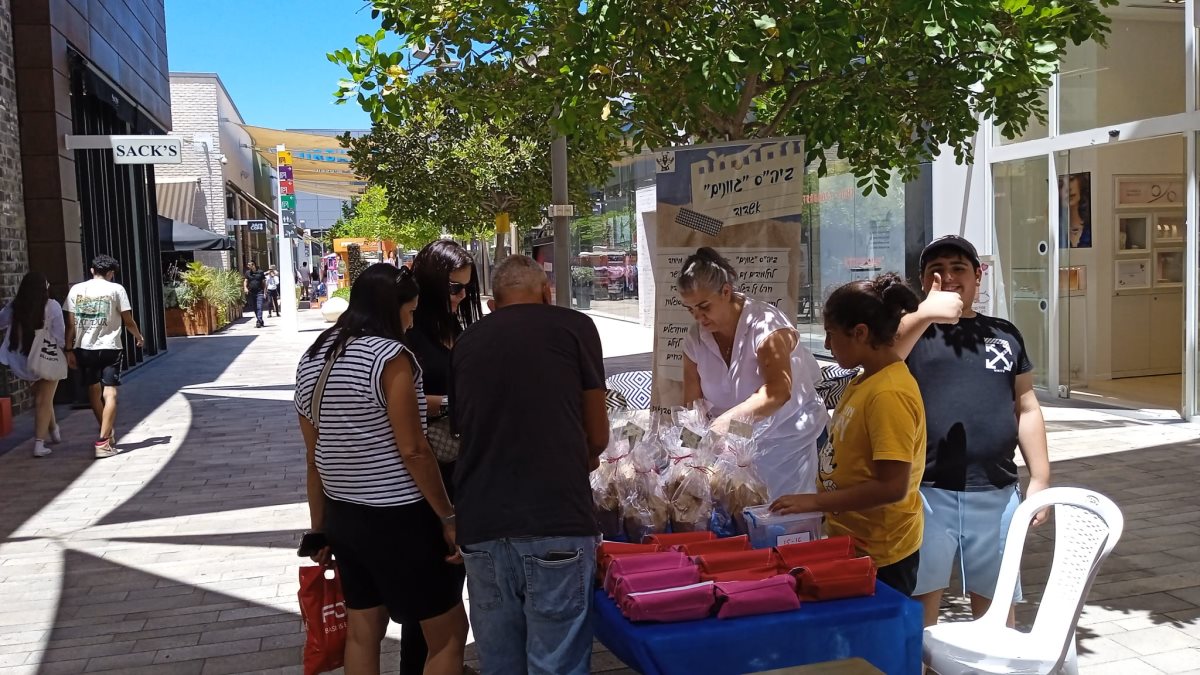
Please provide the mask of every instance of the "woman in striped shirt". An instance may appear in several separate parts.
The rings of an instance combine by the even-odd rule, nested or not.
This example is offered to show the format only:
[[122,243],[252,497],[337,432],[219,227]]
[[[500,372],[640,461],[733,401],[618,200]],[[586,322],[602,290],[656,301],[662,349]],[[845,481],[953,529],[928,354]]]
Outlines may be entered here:
[[[380,262],[367,268],[352,285],[349,306],[334,326],[321,334],[301,360],[297,368],[295,401],[308,458],[307,494],[313,532],[323,533],[329,545],[312,558],[323,565],[336,558],[349,617],[345,664],[347,674],[379,673],[380,646],[389,621],[419,623],[429,649],[424,673],[461,673],[468,625],[462,602],[464,571],[455,547],[454,511],[424,432],[426,407],[420,367],[401,339],[411,324],[419,290],[409,270]],[[318,382],[327,370],[323,391],[318,392]]]

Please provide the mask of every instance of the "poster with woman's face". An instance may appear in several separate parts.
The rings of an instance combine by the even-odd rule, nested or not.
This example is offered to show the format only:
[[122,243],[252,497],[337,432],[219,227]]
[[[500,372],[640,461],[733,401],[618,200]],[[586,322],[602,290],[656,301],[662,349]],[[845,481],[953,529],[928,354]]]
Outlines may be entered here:
[[1092,228],[1090,182],[1090,172],[1081,172],[1058,177],[1058,184],[1060,199],[1060,246],[1072,248],[1092,248]]

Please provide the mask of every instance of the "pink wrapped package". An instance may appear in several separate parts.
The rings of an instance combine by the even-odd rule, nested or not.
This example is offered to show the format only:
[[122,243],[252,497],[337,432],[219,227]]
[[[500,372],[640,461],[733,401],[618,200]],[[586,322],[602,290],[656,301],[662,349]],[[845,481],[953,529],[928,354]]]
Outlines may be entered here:
[[603,585],[604,589],[610,596],[614,595],[616,578],[638,573],[689,567],[695,566],[687,556],[680,552],[670,551],[671,552],[653,553],[617,558],[610,563]]
[[715,603],[714,582],[702,582],[694,585],[639,593],[632,593],[624,597],[620,603],[620,607],[623,613],[631,622],[677,622],[704,619],[710,615]]
[[790,574],[781,574],[759,581],[736,581],[716,583],[716,594],[719,607],[717,616],[721,619],[726,619],[794,610],[800,608],[800,601],[796,590],[797,580]]
[[693,565],[684,567],[616,576],[613,596],[619,600],[628,594],[652,591],[695,584],[700,582],[699,569]]

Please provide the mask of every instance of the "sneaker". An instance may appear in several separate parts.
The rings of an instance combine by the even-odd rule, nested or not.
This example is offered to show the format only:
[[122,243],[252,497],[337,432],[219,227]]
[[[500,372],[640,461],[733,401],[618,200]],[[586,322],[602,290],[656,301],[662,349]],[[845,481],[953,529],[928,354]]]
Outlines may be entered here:
[[114,446],[111,438],[98,441],[94,444],[95,450],[95,458],[98,459],[111,457],[119,453],[118,451]]
[[39,458],[44,457],[51,454],[51,449],[46,446],[43,440],[37,439],[33,450],[33,456]]
[[60,427],[56,423],[50,430],[50,443],[55,444],[61,443],[62,439]]

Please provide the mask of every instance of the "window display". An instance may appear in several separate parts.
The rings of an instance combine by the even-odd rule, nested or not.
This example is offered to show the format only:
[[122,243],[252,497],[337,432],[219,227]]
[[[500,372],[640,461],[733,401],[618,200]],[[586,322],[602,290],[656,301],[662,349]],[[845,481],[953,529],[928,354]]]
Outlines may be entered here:
[[1119,215],[1117,219],[1117,253],[1144,252],[1150,248],[1149,230],[1151,221],[1151,215],[1142,213],[1137,214]]
[[1184,255],[1182,250],[1178,249],[1156,250],[1154,270],[1154,287],[1177,287],[1182,285],[1184,274]]

